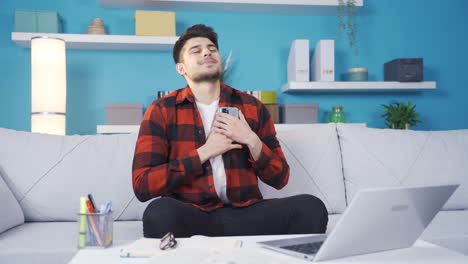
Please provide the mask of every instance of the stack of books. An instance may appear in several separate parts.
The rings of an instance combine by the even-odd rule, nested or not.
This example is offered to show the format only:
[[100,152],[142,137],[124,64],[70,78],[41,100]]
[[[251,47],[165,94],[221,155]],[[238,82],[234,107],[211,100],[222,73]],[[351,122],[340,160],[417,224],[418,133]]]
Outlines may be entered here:
[[158,99],[163,97],[174,91],[175,90],[168,90],[164,91],[160,90],[162,91],[157,91],[156,97],[158,98]]
[[[277,95],[276,91],[264,90],[255,90],[253,91],[244,91],[247,93],[255,97],[261,101],[266,107],[268,110],[272,118],[274,123],[279,123],[279,110],[277,102]],[[175,90],[165,90],[167,91],[160,90],[159,92],[158,90],[156,95],[158,99],[167,95],[173,91]]]

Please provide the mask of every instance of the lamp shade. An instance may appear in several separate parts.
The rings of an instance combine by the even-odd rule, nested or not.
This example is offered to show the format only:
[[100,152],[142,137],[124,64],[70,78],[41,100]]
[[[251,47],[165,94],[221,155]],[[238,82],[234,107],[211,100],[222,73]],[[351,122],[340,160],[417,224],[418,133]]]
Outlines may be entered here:
[[66,127],[66,58],[65,41],[57,38],[36,37],[31,40],[31,131],[36,132],[60,135],[65,135]]

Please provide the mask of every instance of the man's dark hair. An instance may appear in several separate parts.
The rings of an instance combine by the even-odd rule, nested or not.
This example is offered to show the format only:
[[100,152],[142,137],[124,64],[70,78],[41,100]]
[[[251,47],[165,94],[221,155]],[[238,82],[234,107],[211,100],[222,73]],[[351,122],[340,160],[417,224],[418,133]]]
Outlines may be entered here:
[[207,26],[203,24],[196,24],[187,29],[180,37],[176,42],[173,49],[173,58],[176,64],[180,62],[180,53],[185,44],[189,39],[197,37],[201,37],[208,38],[216,47],[218,50],[218,37],[216,32],[214,32],[213,28]]

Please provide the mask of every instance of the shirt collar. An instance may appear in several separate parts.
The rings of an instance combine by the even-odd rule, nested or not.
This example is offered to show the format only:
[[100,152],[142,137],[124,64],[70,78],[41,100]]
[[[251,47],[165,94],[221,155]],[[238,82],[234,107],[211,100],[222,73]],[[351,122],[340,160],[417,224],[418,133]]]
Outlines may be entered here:
[[192,91],[188,85],[186,87],[182,89],[178,94],[177,92],[176,100],[176,104],[181,104],[187,101],[193,104],[194,102],[195,104],[195,99]]

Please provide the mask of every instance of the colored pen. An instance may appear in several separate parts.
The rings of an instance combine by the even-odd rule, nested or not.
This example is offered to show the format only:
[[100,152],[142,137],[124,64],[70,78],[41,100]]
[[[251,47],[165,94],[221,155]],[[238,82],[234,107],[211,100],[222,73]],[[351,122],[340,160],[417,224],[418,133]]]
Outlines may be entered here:
[[[100,233],[99,226],[99,222],[95,215],[89,215],[91,221],[91,225],[94,235],[97,240],[98,245],[101,246],[103,245],[103,241]],[[86,204],[88,208],[89,213],[95,213],[94,208],[93,208],[90,200],[86,200]]]
[[93,198],[92,194],[88,194],[88,198],[91,203],[93,208],[94,208],[94,212],[99,212],[99,211],[96,206],[96,204]]
[[91,201],[90,200],[86,200],[86,205],[88,209],[88,213],[95,213],[95,210],[93,206]]
[[107,214],[108,213],[112,210],[112,202],[110,201],[108,202],[107,203],[105,207],[105,209],[103,213]]

